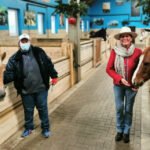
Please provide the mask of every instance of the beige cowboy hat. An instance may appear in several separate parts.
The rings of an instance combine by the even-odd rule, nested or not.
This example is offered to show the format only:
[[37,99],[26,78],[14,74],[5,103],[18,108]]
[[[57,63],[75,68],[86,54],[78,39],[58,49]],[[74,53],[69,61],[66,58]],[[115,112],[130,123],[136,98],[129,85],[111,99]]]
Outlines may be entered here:
[[137,35],[134,31],[133,33],[129,27],[122,27],[119,33],[114,36],[115,39],[119,40],[120,39],[120,35],[125,34],[129,34],[134,38],[138,37],[137,36]]

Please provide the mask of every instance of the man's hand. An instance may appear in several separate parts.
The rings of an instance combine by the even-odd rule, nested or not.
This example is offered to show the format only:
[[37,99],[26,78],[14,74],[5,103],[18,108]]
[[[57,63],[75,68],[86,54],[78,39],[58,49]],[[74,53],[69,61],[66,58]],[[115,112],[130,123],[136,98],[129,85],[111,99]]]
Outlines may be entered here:
[[58,82],[58,78],[52,78],[51,83],[53,85],[54,85]]

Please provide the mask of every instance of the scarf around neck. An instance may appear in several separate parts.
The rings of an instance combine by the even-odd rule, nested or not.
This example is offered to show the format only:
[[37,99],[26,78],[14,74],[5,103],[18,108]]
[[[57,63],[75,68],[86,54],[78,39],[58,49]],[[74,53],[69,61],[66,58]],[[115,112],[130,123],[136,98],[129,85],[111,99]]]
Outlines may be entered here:
[[115,71],[119,74],[123,76],[125,79],[125,70],[124,61],[124,57],[128,57],[132,55],[134,51],[135,47],[134,43],[133,45],[132,43],[128,50],[125,48],[120,45],[122,44],[120,44],[114,48],[115,54],[116,52],[115,65]]

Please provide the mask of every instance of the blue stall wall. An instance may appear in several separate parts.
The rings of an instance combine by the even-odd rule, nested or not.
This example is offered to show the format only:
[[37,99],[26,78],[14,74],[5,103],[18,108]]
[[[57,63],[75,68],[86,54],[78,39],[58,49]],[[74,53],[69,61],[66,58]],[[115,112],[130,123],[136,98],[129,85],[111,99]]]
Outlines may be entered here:
[[[42,2],[44,4],[49,4],[54,5],[55,3],[56,5],[55,0],[50,0],[50,3],[43,0],[36,0],[36,2],[40,2],[41,4],[36,4],[28,2],[29,1],[17,0],[1,0],[0,6],[3,6],[7,8],[8,9],[16,9],[18,13],[19,32],[20,34],[22,31],[23,30],[37,30],[37,15],[38,13],[42,13],[44,16],[44,28],[45,32],[46,30],[51,28],[51,15],[54,10],[54,8],[48,6],[42,5]],[[36,25],[34,26],[28,26],[24,24],[24,14],[26,10],[30,10],[35,12],[36,14]],[[0,25],[0,30],[8,30],[8,25]],[[56,23],[56,28],[58,29],[57,25]]]
[[[23,25],[22,21],[19,20],[21,20],[23,15],[23,11],[21,11],[25,9],[25,6],[23,2],[21,1],[15,0],[11,1],[13,0],[1,0],[0,6],[3,6],[7,8],[8,9],[16,9],[17,10],[19,14],[18,18],[19,22],[19,26],[20,30],[22,29]],[[8,30],[8,25],[0,25],[0,30]]]
[[[119,5],[115,2],[118,0],[95,0],[94,4],[89,8],[89,12],[88,14],[90,18],[90,27],[94,29],[98,29],[103,27],[112,28],[119,28],[123,26],[122,23],[122,21],[127,20],[129,21],[129,26],[135,26],[138,28],[145,28],[150,27],[150,23],[148,26],[143,24],[144,16],[142,13],[142,8],[140,7],[139,6],[140,12],[139,16],[131,16],[131,5],[132,7],[131,1],[125,0],[121,0],[124,1],[123,4]],[[110,2],[110,12],[104,13],[102,7],[102,6],[104,2]],[[98,24],[99,20],[103,20],[103,24]],[[112,26],[109,25],[111,24]],[[96,20],[96,24],[95,22]]]

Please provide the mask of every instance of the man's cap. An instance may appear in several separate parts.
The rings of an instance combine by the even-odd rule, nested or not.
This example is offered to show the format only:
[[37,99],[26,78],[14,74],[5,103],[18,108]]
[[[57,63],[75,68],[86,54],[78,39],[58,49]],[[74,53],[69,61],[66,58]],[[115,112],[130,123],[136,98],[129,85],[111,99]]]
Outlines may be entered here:
[[30,40],[30,36],[28,34],[24,33],[19,36],[19,41],[23,39],[27,39]]
[[124,34],[129,34],[130,35],[134,38],[138,37],[137,36],[137,35],[134,31],[133,33],[129,27],[122,27],[119,33],[114,36],[115,39],[119,40],[121,35]]

